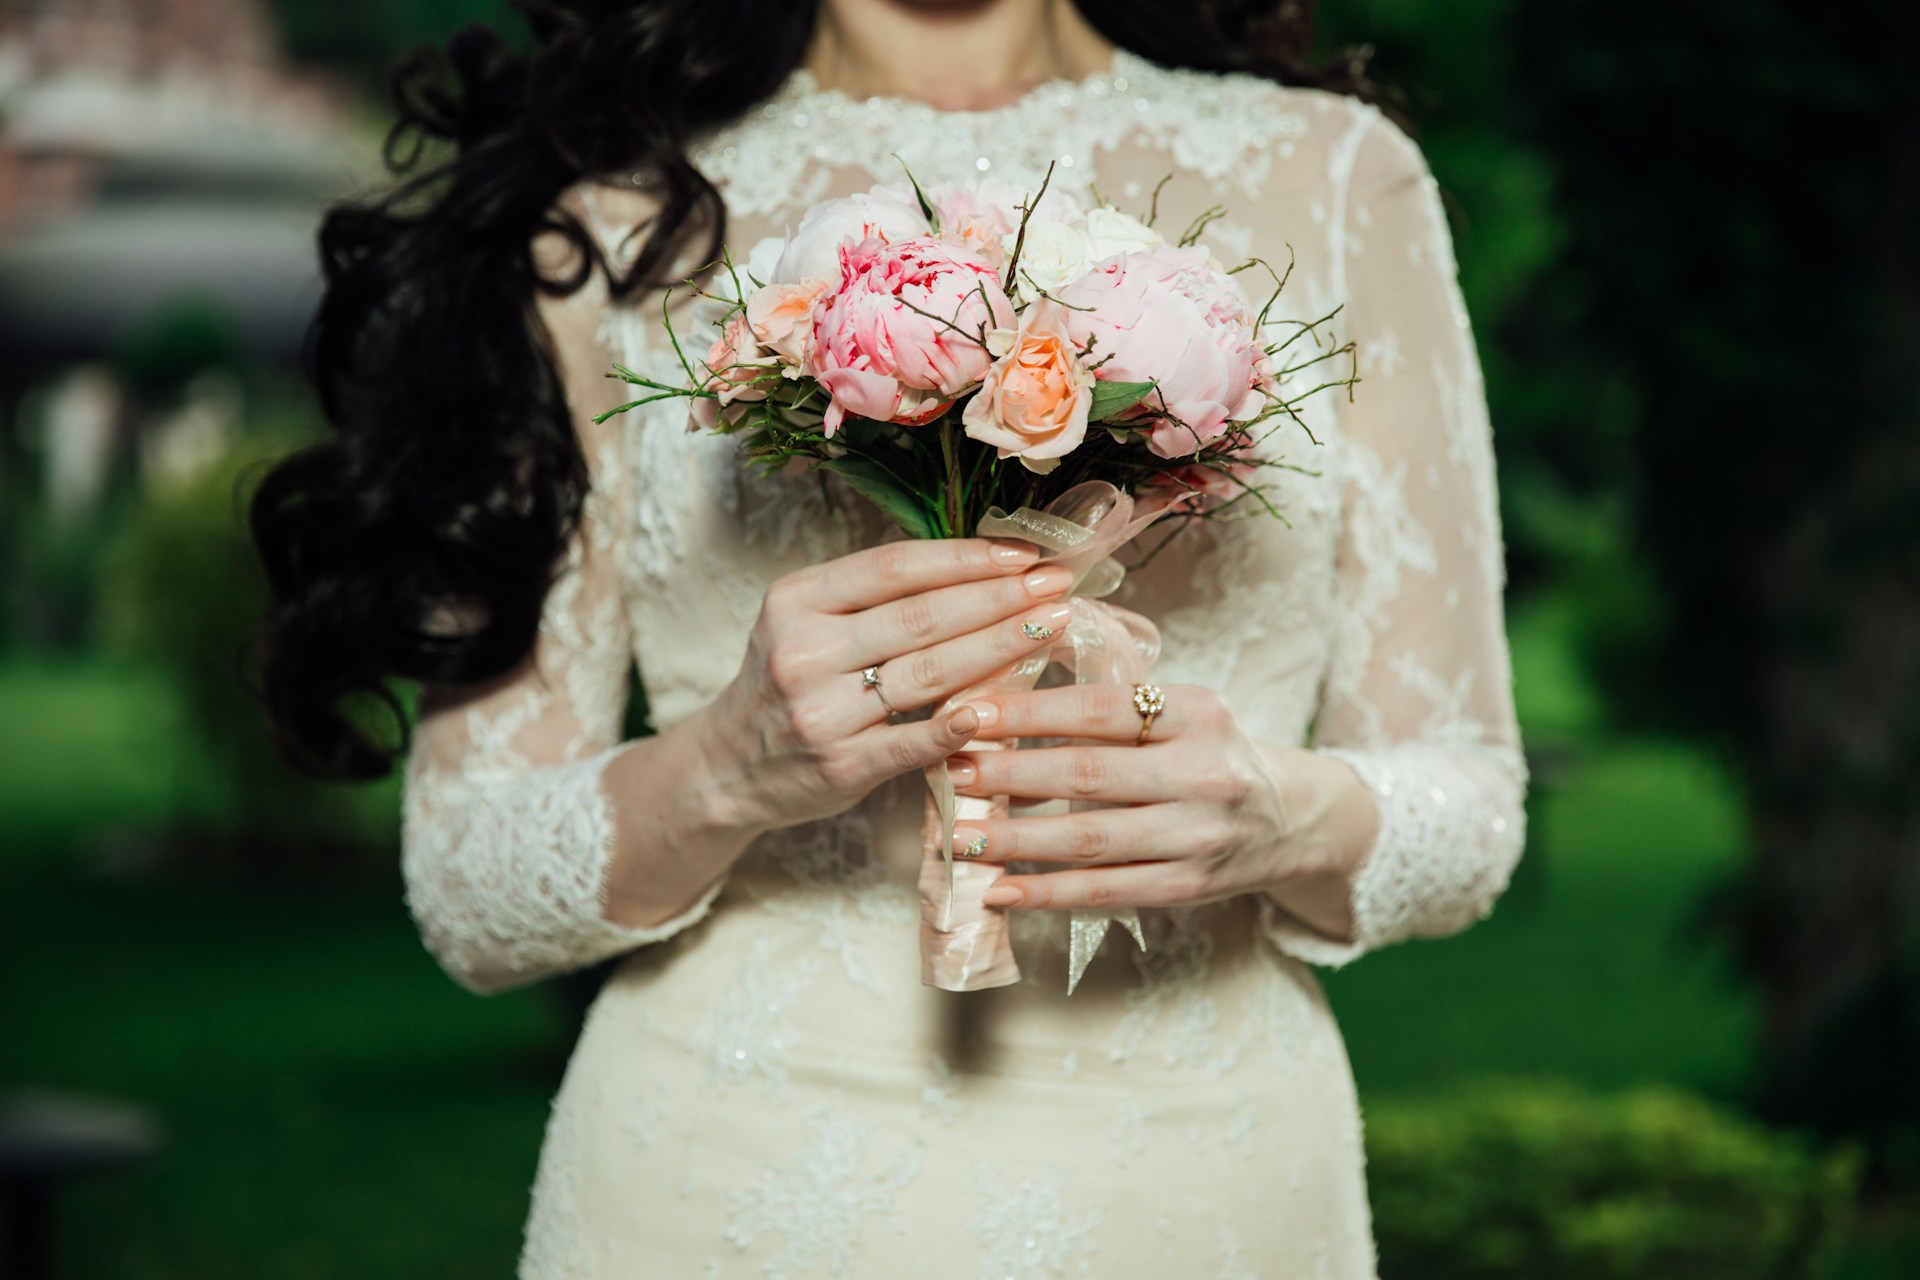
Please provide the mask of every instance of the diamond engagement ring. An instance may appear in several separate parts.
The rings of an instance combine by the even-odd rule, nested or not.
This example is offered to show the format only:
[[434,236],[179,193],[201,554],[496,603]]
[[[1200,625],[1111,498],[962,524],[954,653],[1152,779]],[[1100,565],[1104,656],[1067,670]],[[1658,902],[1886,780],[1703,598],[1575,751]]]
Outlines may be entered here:
[[861,673],[863,688],[872,690],[878,697],[889,714],[895,714],[896,710],[887,698],[881,686],[880,669],[876,664],[863,669]]
[[1144,744],[1147,740],[1155,719],[1165,708],[1164,692],[1157,686],[1143,683],[1135,685],[1133,693],[1133,706],[1142,718],[1141,728],[1135,745]]

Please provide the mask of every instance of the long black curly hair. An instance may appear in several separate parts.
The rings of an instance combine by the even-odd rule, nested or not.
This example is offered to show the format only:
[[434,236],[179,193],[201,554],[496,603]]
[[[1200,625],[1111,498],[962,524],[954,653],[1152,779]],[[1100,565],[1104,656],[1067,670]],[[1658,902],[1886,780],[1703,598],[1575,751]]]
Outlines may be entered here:
[[[546,333],[532,306],[536,291],[567,295],[603,271],[616,298],[659,287],[685,251],[716,258],[726,229],[720,194],[688,158],[689,141],[751,107],[741,85],[773,91],[802,61],[820,0],[514,0],[533,37],[525,53],[482,24],[464,28],[443,49],[416,52],[393,76],[396,121],[385,156],[399,183],[379,198],[334,206],[318,235],[326,290],[308,335],[307,364],[332,433],[324,441],[282,460],[264,475],[251,504],[250,523],[272,594],[259,649],[261,691],[281,749],[299,769],[333,778],[385,775],[406,747],[407,722],[392,680],[465,686],[503,675],[528,655],[556,568],[577,523],[588,477]],[[1348,55],[1317,67],[1306,58],[1315,0],[1097,0],[1081,12],[1107,40],[1164,65],[1233,73],[1368,95],[1360,59]],[[631,269],[616,274],[580,223],[555,207],[561,194],[585,176],[642,173],[661,202]],[[543,231],[559,232],[576,250],[572,271],[558,279],[537,270],[531,246]]]

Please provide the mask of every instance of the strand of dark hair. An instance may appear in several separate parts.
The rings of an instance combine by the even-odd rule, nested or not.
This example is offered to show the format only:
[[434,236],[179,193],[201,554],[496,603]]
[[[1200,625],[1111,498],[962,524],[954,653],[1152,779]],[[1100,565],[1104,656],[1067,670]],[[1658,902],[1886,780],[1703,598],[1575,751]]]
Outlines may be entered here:
[[[726,227],[720,194],[688,159],[688,142],[770,94],[802,60],[818,0],[515,0],[533,39],[524,53],[483,25],[468,26],[442,49],[417,52],[392,77],[396,119],[385,156],[399,183],[379,197],[336,205],[318,236],[326,290],[307,337],[307,366],[331,432],[323,441],[279,462],[260,481],[249,516],[272,596],[259,650],[261,692],[282,750],[295,766],[322,777],[367,778],[385,775],[407,747],[407,721],[392,682],[471,686],[509,673],[531,652],[546,594],[578,521],[588,477],[549,342],[532,306],[537,291],[565,296],[603,272],[616,299],[664,286],[673,263],[717,258]],[[1110,41],[1167,65],[1233,71],[1372,97],[1354,58],[1314,68],[1306,58],[1314,0],[1100,1],[1085,16]],[[557,208],[561,195],[583,178],[636,173],[660,201],[631,269],[616,275],[585,228]],[[533,242],[545,231],[566,237],[575,267],[557,279],[536,269]]]

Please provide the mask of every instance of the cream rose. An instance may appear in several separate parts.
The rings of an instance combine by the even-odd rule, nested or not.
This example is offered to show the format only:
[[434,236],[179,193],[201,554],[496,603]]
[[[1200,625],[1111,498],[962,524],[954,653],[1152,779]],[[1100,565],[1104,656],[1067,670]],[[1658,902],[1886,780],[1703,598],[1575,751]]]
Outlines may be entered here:
[[1078,228],[1054,219],[1035,216],[1027,220],[1023,240],[1018,229],[1002,237],[1002,244],[1009,255],[1019,243],[1016,292],[1029,297],[1054,293],[1087,272],[1095,260],[1089,256],[1087,236]]
[[1165,247],[1166,241],[1156,230],[1135,218],[1112,208],[1100,207],[1088,212],[1085,221],[1085,234],[1090,262],[1097,263],[1120,254],[1152,252]]

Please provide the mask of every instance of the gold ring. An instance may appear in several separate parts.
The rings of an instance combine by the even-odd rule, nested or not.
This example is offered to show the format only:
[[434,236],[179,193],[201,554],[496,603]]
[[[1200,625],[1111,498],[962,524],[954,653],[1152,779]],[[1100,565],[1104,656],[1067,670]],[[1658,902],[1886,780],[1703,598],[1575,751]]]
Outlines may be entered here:
[[1164,692],[1157,686],[1143,683],[1135,685],[1133,693],[1133,706],[1142,718],[1142,724],[1135,745],[1144,744],[1147,740],[1156,717],[1165,709]]
[[861,673],[864,688],[872,690],[878,697],[889,714],[896,714],[896,710],[887,698],[881,686],[880,671],[879,666],[875,665],[863,669]]

